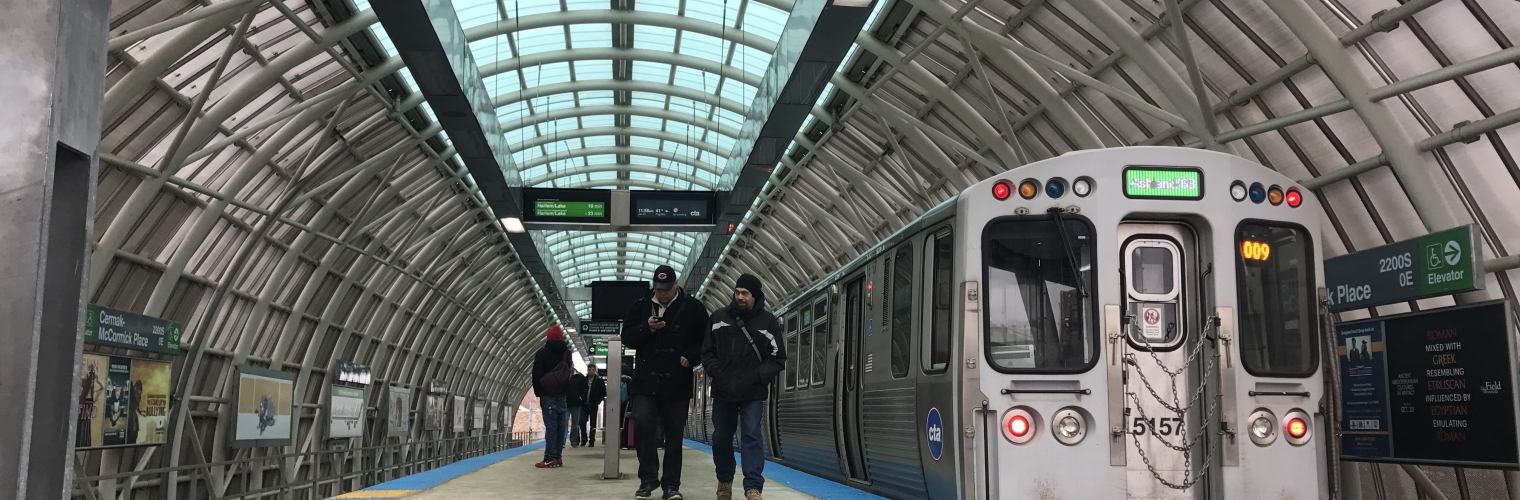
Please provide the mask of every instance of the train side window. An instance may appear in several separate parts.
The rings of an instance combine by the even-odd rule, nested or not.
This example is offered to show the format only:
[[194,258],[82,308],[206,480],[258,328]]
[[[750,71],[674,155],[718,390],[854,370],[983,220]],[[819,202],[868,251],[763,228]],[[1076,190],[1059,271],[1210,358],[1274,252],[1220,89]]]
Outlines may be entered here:
[[891,323],[891,370],[894,378],[904,377],[908,374],[911,352],[913,296],[913,265],[912,244],[906,244],[897,250],[893,258],[890,305]]
[[813,339],[813,387],[823,386],[828,372],[826,352],[832,343],[828,310],[828,296],[826,295],[816,303],[813,309],[814,318]]
[[787,356],[785,363],[785,387],[788,391],[794,389],[796,382],[797,371],[796,356],[792,355],[796,350],[798,342],[798,320],[797,315],[793,314],[788,316],[786,320]]
[[1240,356],[1247,371],[1255,376],[1304,377],[1312,375],[1317,369],[1319,345],[1316,340],[1317,325],[1315,316],[1312,241],[1302,228],[1258,222],[1244,222],[1237,229],[1237,249],[1245,248],[1248,242],[1256,249],[1266,248],[1270,250],[1247,253],[1237,251]]
[[925,373],[943,372],[947,369],[950,356],[953,293],[952,278],[953,262],[954,256],[952,235],[948,230],[939,234],[932,236],[926,252],[926,262],[933,266],[929,276],[931,286],[929,303],[927,304],[929,320],[924,352],[922,359]]
[[801,390],[806,389],[811,385],[812,357],[810,353],[813,342],[814,319],[811,307],[803,307],[801,314],[801,329],[798,333],[799,343],[798,349],[788,353],[788,359],[796,358],[798,366],[796,381],[796,389]]
[[985,227],[982,237],[984,297],[984,334],[987,360],[995,369],[1004,372],[1084,372],[1095,363],[1099,339],[1093,319],[1096,315],[1094,230],[1082,217],[1063,215],[1059,229],[1052,217],[997,218]]

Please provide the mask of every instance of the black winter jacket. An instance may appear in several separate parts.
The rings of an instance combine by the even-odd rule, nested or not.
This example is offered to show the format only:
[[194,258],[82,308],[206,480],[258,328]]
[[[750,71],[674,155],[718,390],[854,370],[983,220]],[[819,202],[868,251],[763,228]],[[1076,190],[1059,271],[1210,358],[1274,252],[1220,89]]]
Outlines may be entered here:
[[548,340],[535,354],[532,374],[533,390],[538,397],[553,397],[566,395],[563,390],[552,394],[545,390],[540,383],[545,374],[554,369],[560,361],[570,362],[568,347],[564,340]]
[[[772,314],[764,309],[763,302],[758,302],[755,309],[747,312],[740,311],[735,303],[712,314],[709,330],[703,343],[702,365],[712,384],[712,398],[719,400],[737,402],[763,400],[767,398],[769,385],[784,368],[787,355],[784,342],[785,332]],[[748,339],[743,329],[747,328],[749,335]]]
[[[704,333],[706,329],[708,313],[701,302],[681,291],[664,313],[666,326],[658,331],[650,331],[647,321],[652,315],[653,292],[636,302],[630,309],[624,323],[621,337],[625,348],[636,349],[634,370],[628,393],[690,398],[694,390],[692,368],[699,364]],[[679,359],[685,356],[689,366],[682,367]]]
[[570,408],[576,408],[583,405],[588,390],[587,379],[583,374],[578,373],[574,373],[571,377],[566,386],[567,405]]
[[589,407],[594,407],[602,404],[605,399],[607,388],[605,377],[598,376],[590,380],[589,385],[588,395],[583,405]]

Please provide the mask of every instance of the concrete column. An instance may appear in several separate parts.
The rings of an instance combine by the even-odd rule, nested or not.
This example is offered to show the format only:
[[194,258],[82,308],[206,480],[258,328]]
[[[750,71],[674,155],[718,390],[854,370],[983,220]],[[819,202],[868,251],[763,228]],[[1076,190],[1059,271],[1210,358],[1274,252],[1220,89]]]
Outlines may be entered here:
[[0,97],[0,152],[0,248],[0,375],[0,457],[0,498],[39,499],[68,498],[71,478],[82,332],[89,247],[91,238],[106,59],[109,0],[0,0],[0,75]]

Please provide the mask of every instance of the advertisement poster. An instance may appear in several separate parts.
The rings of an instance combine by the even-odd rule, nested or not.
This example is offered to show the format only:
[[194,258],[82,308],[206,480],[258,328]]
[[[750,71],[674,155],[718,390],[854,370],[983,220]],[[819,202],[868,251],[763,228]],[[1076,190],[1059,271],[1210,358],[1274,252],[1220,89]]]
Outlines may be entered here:
[[495,402],[491,402],[489,406],[490,432],[498,431],[500,427],[500,412],[499,403]]
[[165,443],[168,411],[170,367],[168,362],[93,354],[84,354],[80,374],[80,398],[75,443],[76,448],[91,448],[152,445]]
[[486,412],[487,406],[485,402],[479,401],[475,401],[473,407],[473,418],[472,429],[479,431],[486,431]]
[[234,440],[234,447],[286,446],[293,443],[292,409],[295,374],[249,366],[238,366],[239,377]]
[[363,436],[365,407],[364,400],[364,390],[350,387],[333,386],[330,393],[329,416],[329,438],[344,438],[359,437]]
[[1343,410],[1342,429],[1342,453],[1349,456],[1368,457],[1390,457],[1390,439],[1384,333],[1382,322],[1338,325],[1336,331],[1340,369]]
[[411,398],[411,391],[402,387],[390,386],[386,406],[387,435],[391,437],[403,437],[408,435],[411,422],[410,418]]
[[429,395],[423,398],[425,403],[424,410],[424,429],[429,431],[441,429],[442,396],[438,395]]
[[466,405],[466,399],[462,396],[454,396],[452,412],[453,422],[453,431],[458,433],[467,432]]

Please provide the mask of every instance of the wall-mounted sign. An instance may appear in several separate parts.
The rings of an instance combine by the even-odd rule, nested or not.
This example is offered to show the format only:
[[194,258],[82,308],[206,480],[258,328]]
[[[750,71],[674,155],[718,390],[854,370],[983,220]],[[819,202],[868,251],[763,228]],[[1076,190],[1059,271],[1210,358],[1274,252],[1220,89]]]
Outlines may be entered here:
[[[583,335],[620,335],[621,325],[618,321],[580,321],[581,328],[579,333]],[[639,290],[641,294],[647,290],[647,285]]]
[[1344,255],[1325,260],[1324,270],[1331,311],[1336,312],[1480,289],[1484,287],[1481,250],[1483,246],[1480,233],[1468,225],[1415,238]]
[[179,354],[182,326],[177,322],[117,310],[96,305],[88,304],[85,325],[85,342],[174,355]]
[[394,386],[389,387],[386,406],[387,436],[392,437],[403,437],[408,435],[411,422],[411,391],[405,388]]
[[462,396],[454,396],[452,410],[452,430],[457,433],[462,433],[467,431],[467,417],[466,398]]
[[361,437],[363,433],[365,408],[364,393],[363,389],[339,386],[331,386],[329,409],[329,423],[328,438],[342,438]]
[[130,446],[155,445],[166,442],[171,369],[168,362],[84,353],[79,382],[81,387],[75,442],[76,449]]
[[486,402],[476,400],[473,405],[472,420],[472,424],[471,428],[483,434],[487,427],[487,406]]
[[1509,469],[1520,467],[1520,444],[1517,440],[1516,416],[1520,409],[1515,390],[1515,341],[1504,300],[1337,325],[1336,331],[1342,375],[1342,439],[1344,459],[1355,460]]
[[445,394],[448,392],[446,383],[438,380],[433,380],[429,382],[429,392],[435,394]]
[[437,395],[429,395],[424,398],[424,406],[423,410],[424,422],[424,430],[433,431],[442,429],[443,396]]
[[523,190],[524,206],[524,222],[548,222],[605,224],[611,222],[611,191],[596,189],[552,189],[528,188]]
[[293,443],[293,393],[296,374],[250,366],[239,366],[235,429],[233,446],[240,447],[287,446]]
[[1202,172],[1199,168],[1183,167],[1133,166],[1124,168],[1124,195],[1129,198],[1152,199],[1171,199],[1198,200],[1203,198]]
[[501,422],[500,415],[499,402],[491,402],[489,405],[488,415],[489,413],[489,427],[491,432],[499,431]]

